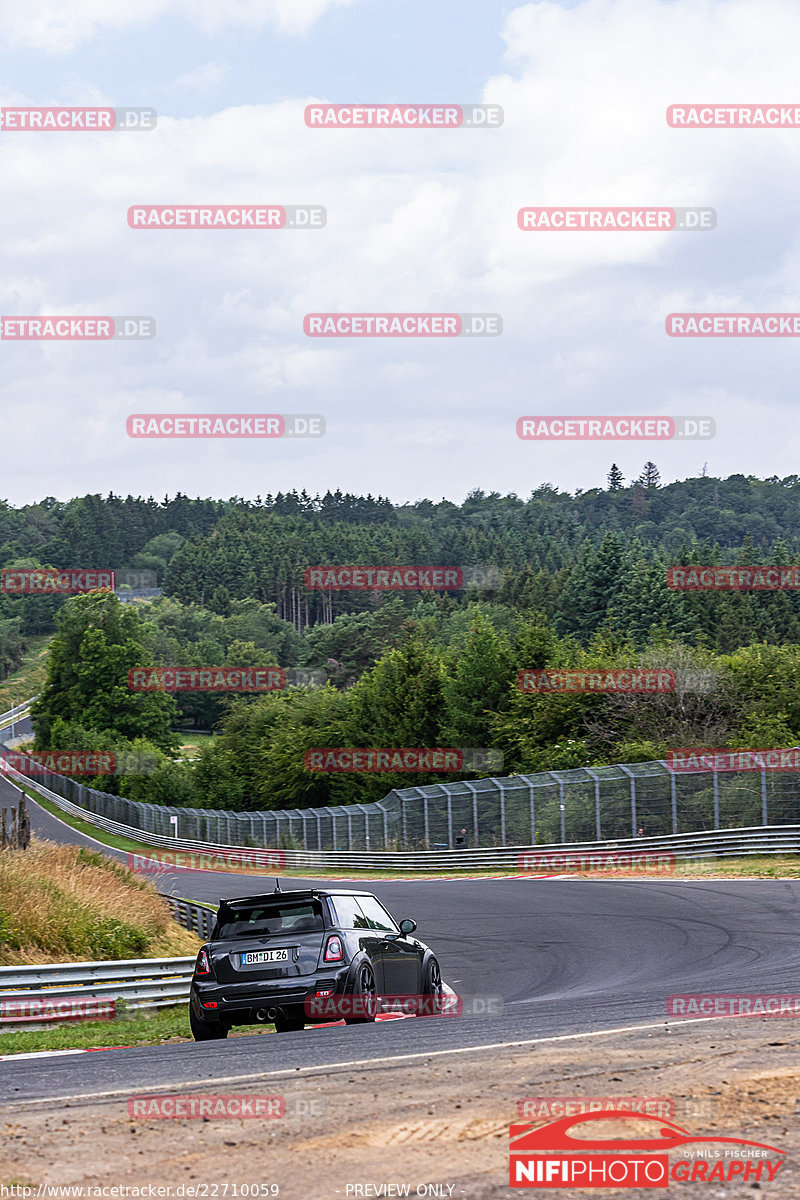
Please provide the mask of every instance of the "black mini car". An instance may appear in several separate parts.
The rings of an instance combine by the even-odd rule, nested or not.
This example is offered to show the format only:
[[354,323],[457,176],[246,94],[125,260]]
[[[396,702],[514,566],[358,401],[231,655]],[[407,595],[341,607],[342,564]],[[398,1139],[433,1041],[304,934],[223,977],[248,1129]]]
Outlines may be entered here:
[[411,936],[417,925],[412,919],[397,923],[374,895],[358,891],[297,890],[276,892],[221,901],[211,939],[198,953],[190,991],[190,1025],[196,1041],[226,1037],[232,1025],[273,1023],[277,1032],[303,1029],[304,1025],[344,1018],[349,1025],[374,1020],[383,1000],[390,998],[392,1007],[406,996],[414,1014],[442,1012],[443,990],[438,960],[427,946]]

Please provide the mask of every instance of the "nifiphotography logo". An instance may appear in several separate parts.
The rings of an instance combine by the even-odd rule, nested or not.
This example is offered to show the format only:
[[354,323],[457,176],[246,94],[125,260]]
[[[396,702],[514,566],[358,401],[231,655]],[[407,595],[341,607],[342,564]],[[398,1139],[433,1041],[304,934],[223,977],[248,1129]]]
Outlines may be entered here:
[[[770,1145],[744,1139],[715,1136],[697,1136],[662,1118],[622,1110],[580,1114],[562,1118],[543,1126],[515,1124],[510,1125],[510,1186],[544,1188],[668,1188],[671,1182],[712,1184],[742,1182],[754,1188],[773,1181],[783,1165],[785,1152]],[[631,1121],[649,1126],[649,1134],[629,1137],[603,1136],[608,1127],[601,1123]],[[581,1126],[587,1127],[579,1135],[572,1131]]]

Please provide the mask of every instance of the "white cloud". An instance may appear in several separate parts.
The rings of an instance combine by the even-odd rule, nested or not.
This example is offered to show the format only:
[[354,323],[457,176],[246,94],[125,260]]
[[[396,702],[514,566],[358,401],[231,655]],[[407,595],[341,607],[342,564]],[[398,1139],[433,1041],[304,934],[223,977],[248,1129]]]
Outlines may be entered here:
[[0,29],[7,44],[12,48],[33,49],[56,54],[66,53],[87,42],[110,33],[146,28],[160,20],[180,17],[210,36],[226,29],[254,29],[272,27],[285,34],[304,35],[330,10],[352,5],[357,0],[225,0],[224,4],[216,0],[67,0],[27,0],[24,4],[6,3],[0,16]]
[[[652,457],[666,478],[700,470],[789,474],[797,451],[773,417],[796,408],[796,347],[792,342],[668,339],[663,317],[676,309],[800,311],[795,199],[800,181],[800,131],[679,131],[666,127],[665,107],[681,101],[799,101],[795,56],[800,14],[791,0],[709,3],[702,0],[588,0],[569,9],[548,2],[517,9],[507,21],[508,71],[488,81],[481,99],[505,106],[505,124],[495,131],[309,130],[302,121],[306,98],[226,109],[208,118],[161,119],[156,132],[126,136],[6,135],[3,139],[6,270],[0,281],[0,308],[4,313],[67,311],[151,314],[158,322],[157,340],[123,347],[3,345],[5,388],[11,410],[33,398],[36,426],[50,431],[36,468],[70,477],[58,451],[69,445],[73,490],[81,488],[81,428],[91,429],[91,470],[106,474],[95,486],[135,490],[144,463],[153,488],[249,494],[293,486],[361,488],[395,496],[460,495],[475,485],[525,493],[543,479],[571,488],[601,483],[612,459],[631,477]],[[167,411],[321,411],[328,417],[328,437],[301,446],[130,444],[120,432],[120,416],[144,407]],[[687,444],[522,444],[513,433],[518,415],[536,413],[712,414],[719,424],[716,441]],[[720,217],[713,234],[522,234],[515,225],[518,207],[543,204],[710,204]],[[506,332],[497,339],[314,341],[301,333],[304,313],[335,310],[501,312]],[[329,226],[321,232],[131,231],[124,221],[130,203],[323,203]],[[269,17],[286,26],[288,6],[248,3],[226,10],[239,23]],[[147,20],[189,8],[150,0],[135,10]],[[74,4],[68,9],[74,35],[82,12],[91,26],[100,6]],[[319,17],[323,1],[291,11]],[[200,4],[197,21],[212,21],[211,7]]]

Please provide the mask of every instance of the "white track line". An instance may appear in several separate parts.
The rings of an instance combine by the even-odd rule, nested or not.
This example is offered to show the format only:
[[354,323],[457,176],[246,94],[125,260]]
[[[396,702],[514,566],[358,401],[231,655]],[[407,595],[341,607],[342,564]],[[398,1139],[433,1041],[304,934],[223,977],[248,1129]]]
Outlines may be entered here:
[[[358,1060],[348,1060],[308,1068],[291,1068],[215,1078],[215,1085],[258,1082],[282,1076],[300,1078],[322,1074],[341,1069],[367,1068],[382,1064],[392,1065],[417,1059],[430,1059],[434,1057],[510,1049],[659,1029],[720,1020],[716,1015],[671,1022],[665,1019],[649,1024],[619,1027],[613,1029],[572,1034],[555,1035],[519,1041],[490,1043],[477,1046],[463,1047]],[[5,1105],[0,1111],[27,1106],[37,1106],[110,1099],[134,1095],[144,1088],[148,1094],[161,1091],[183,1091],[209,1085],[207,1078],[180,1083],[144,1085],[92,1093],[72,1094],[28,1100],[20,1099],[13,1106]]]

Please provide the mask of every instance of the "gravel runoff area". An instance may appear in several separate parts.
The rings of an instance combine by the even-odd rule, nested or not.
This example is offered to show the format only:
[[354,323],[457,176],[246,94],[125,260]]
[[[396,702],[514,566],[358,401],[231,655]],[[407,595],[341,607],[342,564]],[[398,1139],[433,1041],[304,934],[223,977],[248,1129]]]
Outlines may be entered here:
[[[128,1115],[128,1094],[102,1100],[4,1104],[0,1071],[0,1183],[82,1187],[71,1195],[100,1196],[99,1187],[169,1185],[171,1196],[234,1197],[277,1194],[285,1200],[324,1200],[399,1195],[471,1198],[615,1195],[650,1200],[657,1190],[510,1189],[508,1185],[508,1124],[520,1121],[518,1102],[535,1097],[641,1097],[674,1103],[672,1119],[695,1136],[723,1136],[765,1142],[786,1151],[786,1161],[773,1182],[673,1183],[669,1194],[690,1199],[761,1195],[779,1200],[800,1195],[800,1122],[800,1029],[797,1018],[721,1018],[698,1023],[673,1024],[596,1036],[571,1036],[532,1044],[427,1055],[391,1061],[294,1070],[243,1084],[209,1079],[207,1088],[190,1087],[180,1095],[283,1096],[287,1114],[278,1118],[150,1119]],[[644,1130],[630,1126],[618,1134],[631,1137]]]

